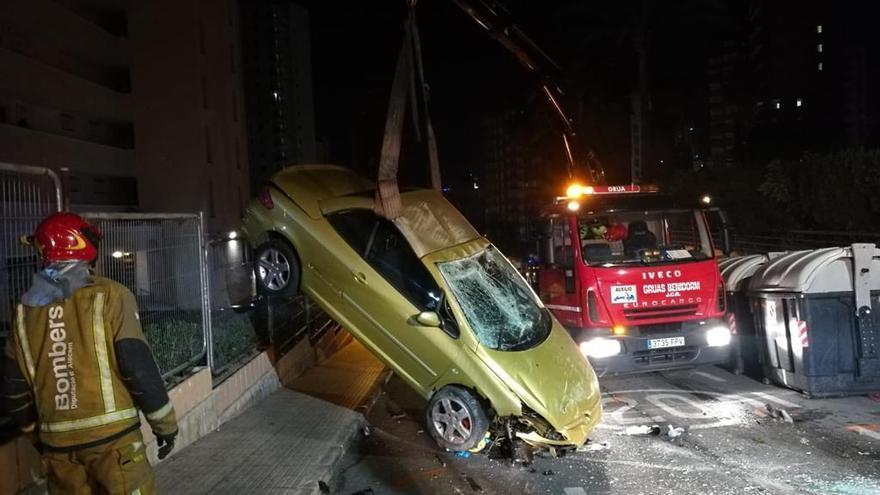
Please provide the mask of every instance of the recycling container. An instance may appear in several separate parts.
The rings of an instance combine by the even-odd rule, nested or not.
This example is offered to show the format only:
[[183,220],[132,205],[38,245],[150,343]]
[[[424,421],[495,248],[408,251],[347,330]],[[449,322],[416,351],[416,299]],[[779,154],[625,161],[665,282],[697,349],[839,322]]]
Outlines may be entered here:
[[745,373],[752,376],[760,376],[762,371],[758,357],[755,328],[753,320],[752,309],[748,295],[748,287],[750,280],[754,273],[768,261],[768,255],[757,254],[724,259],[719,261],[719,268],[725,289],[727,320],[732,335],[729,361],[722,366],[737,374]]
[[768,378],[778,384],[800,391],[810,397],[822,397],[860,394],[880,389],[880,334],[874,316],[880,308],[880,251],[872,244],[854,244],[850,246],[787,253],[769,261],[752,276],[749,289],[762,368]]

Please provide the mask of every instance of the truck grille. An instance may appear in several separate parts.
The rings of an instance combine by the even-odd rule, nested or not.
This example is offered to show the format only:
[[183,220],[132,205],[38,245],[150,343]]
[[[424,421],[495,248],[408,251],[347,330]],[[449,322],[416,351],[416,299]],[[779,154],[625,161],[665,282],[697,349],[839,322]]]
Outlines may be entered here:
[[698,304],[687,304],[685,305],[655,306],[653,307],[640,308],[624,309],[624,316],[629,320],[634,321],[659,318],[663,318],[687,316],[694,315],[698,309]]
[[681,346],[669,348],[645,350],[633,352],[633,359],[636,365],[641,366],[648,366],[658,364],[665,364],[688,361],[695,359],[697,355],[697,346]]

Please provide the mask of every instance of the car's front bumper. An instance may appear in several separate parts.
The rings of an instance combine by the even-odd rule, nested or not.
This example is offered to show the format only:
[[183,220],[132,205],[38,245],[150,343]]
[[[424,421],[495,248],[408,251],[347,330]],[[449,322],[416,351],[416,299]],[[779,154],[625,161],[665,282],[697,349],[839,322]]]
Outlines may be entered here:
[[536,431],[526,432],[517,432],[516,436],[531,445],[539,448],[546,447],[578,447],[584,444],[588,439],[590,434],[602,418],[602,414],[601,401],[597,399],[592,409],[580,419],[574,423],[563,427],[557,431],[565,437],[563,440],[546,438]]

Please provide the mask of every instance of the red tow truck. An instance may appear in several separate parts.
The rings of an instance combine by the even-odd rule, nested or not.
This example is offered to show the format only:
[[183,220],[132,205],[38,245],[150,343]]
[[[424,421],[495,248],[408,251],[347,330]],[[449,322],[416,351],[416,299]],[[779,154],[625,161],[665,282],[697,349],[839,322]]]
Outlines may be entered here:
[[719,363],[728,360],[731,332],[725,322],[725,297],[705,208],[692,205],[676,206],[674,199],[646,186],[573,186],[545,214],[546,226],[539,266],[531,274],[540,297],[566,327],[599,375],[659,370]]

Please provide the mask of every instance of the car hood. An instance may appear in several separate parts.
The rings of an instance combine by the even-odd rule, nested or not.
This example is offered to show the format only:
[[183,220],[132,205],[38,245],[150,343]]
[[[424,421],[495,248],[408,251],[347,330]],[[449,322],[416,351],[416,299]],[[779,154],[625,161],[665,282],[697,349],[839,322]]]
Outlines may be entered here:
[[568,334],[554,318],[553,327],[547,339],[541,344],[531,349],[522,351],[496,351],[478,345],[476,354],[521,400],[526,406],[541,416],[556,430],[574,444],[583,444],[590,429],[598,419],[600,394],[597,378],[591,367]]

